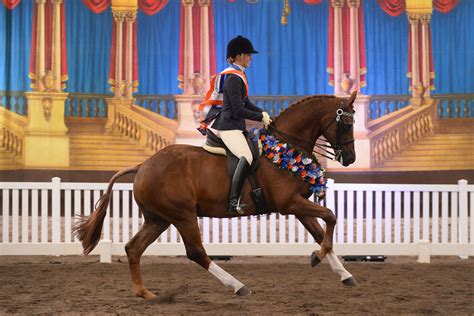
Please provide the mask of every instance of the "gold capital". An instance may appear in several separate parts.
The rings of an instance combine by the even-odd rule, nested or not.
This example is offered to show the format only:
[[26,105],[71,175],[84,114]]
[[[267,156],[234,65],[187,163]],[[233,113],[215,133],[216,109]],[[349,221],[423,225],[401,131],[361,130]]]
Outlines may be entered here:
[[199,0],[199,5],[202,7],[208,7],[210,4],[210,0]]
[[349,6],[349,7],[358,8],[360,5],[360,0],[348,0],[347,2]]
[[194,0],[182,0],[182,5],[186,7],[192,7],[194,4]]
[[125,19],[127,11],[113,11],[113,15],[114,19],[117,23],[123,23]]
[[331,5],[335,8],[342,8],[344,4],[344,0],[331,0]]

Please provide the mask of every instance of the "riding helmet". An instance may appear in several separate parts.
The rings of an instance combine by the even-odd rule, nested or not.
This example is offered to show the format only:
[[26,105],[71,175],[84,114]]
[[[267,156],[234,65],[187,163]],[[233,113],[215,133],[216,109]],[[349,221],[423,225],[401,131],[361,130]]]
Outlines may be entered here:
[[246,38],[240,35],[230,40],[227,46],[227,51],[226,58],[233,58],[240,54],[244,53],[245,54],[254,54],[258,53],[253,47],[252,43]]

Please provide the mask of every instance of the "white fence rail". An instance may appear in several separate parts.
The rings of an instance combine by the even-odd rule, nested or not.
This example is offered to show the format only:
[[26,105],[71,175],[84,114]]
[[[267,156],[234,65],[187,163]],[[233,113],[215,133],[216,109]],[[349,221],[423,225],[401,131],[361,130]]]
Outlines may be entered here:
[[[334,248],[338,255],[417,255],[429,260],[429,255],[457,255],[463,257],[474,256],[474,185],[468,185],[467,180],[459,180],[457,184],[445,185],[367,184],[339,184],[329,179],[326,201],[322,202],[336,213],[337,219]],[[72,232],[77,214],[88,215],[93,211],[95,204],[108,185],[101,183],[62,183],[59,178],[53,178],[51,183],[26,183],[0,182],[0,204],[1,208],[0,233],[0,255],[64,255],[81,254],[82,248]],[[209,255],[307,255],[317,248],[313,239],[295,217],[272,214],[258,217],[254,216],[229,219],[205,218],[199,219],[204,244]],[[114,185],[112,198],[103,227],[103,236],[100,246],[93,253],[100,254],[104,261],[110,260],[110,255],[125,255],[124,246],[142,225],[142,218],[137,205],[133,199],[132,184],[118,183]],[[148,248],[146,254],[161,255],[184,255],[185,251],[176,228],[172,226]]]

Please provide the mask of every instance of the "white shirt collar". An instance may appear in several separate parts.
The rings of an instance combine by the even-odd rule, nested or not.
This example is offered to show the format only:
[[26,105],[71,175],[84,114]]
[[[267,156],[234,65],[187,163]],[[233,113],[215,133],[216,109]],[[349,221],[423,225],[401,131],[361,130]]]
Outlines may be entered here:
[[235,63],[232,64],[237,67],[243,72],[245,72],[245,70],[246,68],[242,66]]

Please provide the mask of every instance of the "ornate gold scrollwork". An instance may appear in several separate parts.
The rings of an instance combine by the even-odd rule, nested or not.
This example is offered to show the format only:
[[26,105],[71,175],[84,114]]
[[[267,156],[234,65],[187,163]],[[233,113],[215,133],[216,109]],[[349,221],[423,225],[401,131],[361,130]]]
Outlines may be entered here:
[[44,98],[43,100],[42,98],[42,103],[43,113],[46,120],[47,121],[49,122],[51,117],[53,105],[53,102],[51,98]]

